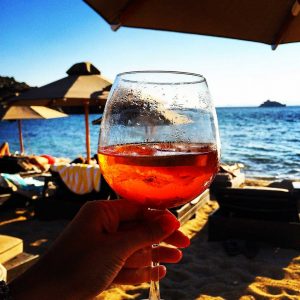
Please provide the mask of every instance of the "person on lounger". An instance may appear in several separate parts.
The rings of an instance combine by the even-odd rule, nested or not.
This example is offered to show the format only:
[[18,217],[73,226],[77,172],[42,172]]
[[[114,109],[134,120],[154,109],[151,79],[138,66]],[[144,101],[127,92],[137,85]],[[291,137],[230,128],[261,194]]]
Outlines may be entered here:
[[10,156],[11,154],[9,148],[9,144],[6,142],[4,142],[0,147],[0,157],[5,156]]

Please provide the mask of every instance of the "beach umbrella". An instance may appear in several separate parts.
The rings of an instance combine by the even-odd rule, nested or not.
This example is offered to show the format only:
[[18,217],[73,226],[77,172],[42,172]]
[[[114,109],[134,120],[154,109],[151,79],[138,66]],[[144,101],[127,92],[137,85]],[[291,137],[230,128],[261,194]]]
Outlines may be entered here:
[[[126,126],[130,125],[131,126],[139,126],[141,123],[144,126],[149,126],[170,125],[170,124],[177,125],[188,124],[194,122],[186,116],[176,112],[169,110],[162,109],[158,109],[149,113],[148,111],[143,112],[143,111],[139,109],[137,103],[128,103],[128,105],[120,105],[119,119],[118,123]],[[102,116],[92,121],[92,125],[100,125],[102,121]]]
[[272,49],[276,49],[277,45],[287,43],[296,42],[300,41],[300,0],[218,0],[214,1],[206,0],[142,0],[138,1],[124,0],[83,0],[89,5],[109,23],[113,30],[117,30],[120,26],[163,30],[188,33],[222,37],[259,42],[272,45]]
[[86,62],[74,64],[67,72],[68,76],[38,88],[34,88],[21,94],[13,98],[9,99],[8,105],[24,105],[28,106],[35,105],[53,107],[73,107],[84,106],[86,138],[86,144],[87,160],[89,163],[91,157],[90,148],[89,123],[89,106],[104,106],[110,89],[112,84],[109,80],[103,77],[98,69],[90,63]]
[[[137,128],[143,128],[145,132],[148,137],[156,132],[158,126],[167,125],[186,125],[194,122],[193,120],[185,115],[170,109],[166,109],[160,102],[153,99],[147,99],[137,98],[133,99],[129,97],[126,101],[119,101],[118,106],[118,110],[114,117],[117,124],[125,126],[133,126]],[[99,119],[93,120],[92,125],[100,125],[102,121],[102,115]],[[150,109],[144,109],[146,105]],[[117,96],[116,99],[123,98]]]
[[28,119],[46,119],[66,117],[69,115],[60,112],[56,110],[41,106],[25,106],[27,107],[19,106],[10,106],[4,113],[4,115],[2,115],[1,120],[17,120],[18,122],[19,136],[20,148],[20,152],[24,154],[24,146],[22,134],[22,125],[21,120]]

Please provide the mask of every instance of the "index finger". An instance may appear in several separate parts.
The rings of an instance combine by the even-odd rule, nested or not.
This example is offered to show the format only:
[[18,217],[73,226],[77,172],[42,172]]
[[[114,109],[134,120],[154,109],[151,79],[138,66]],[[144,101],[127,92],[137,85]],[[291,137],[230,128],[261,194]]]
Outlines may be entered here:
[[98,226],[100,226],[108,232],[115,232],[118,230],[120,223],[125,222],[143,220],[147,220],[154,221],[159,218],[163,215],[169,215],[176,220],[175,216],[166,210],[150,210],[145,207],[130,201],[131,200],[119,199],[121,200],[97,201],[94,203],[93,212],[97,214],[97,220],[99,220]]
[[116,232],[118,228],[120,223],[124,221],[131,221],[140,219],[144,214],[145,208],[125,200],[121,199],[122,200],[99,200],[87,202],[80,211],[81,219],[87,220],[89,225],[90,226],[99,230],[103,231],[112,232]]

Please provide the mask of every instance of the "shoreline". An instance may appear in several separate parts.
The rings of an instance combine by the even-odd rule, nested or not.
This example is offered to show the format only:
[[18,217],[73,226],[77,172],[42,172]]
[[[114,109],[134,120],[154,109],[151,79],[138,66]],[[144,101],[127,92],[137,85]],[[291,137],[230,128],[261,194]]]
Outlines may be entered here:
[[[222,143],[222,161],[229,164],[241,162],[245,165],[245,177],[270,180],[293,179],[300,180],[300,161],[298,144],[300,140],[294,129],[299,127],[300,106],[288,107],[284,110],[276,109],[247,108],[241,109],[237,107],[218,109],[218,116],[220,132],[220,139]],[[67,118],[43,120],[25,120],[23,126],[24,143],[26,152],[38,155],[47,154],[58,157],[68,157],[72,160],[80,156],[85,156],[86,150],[83,141],[85,139],[83,114],[79,115],[71,115]],[[17,125],[13,122],[0,122],[0,140],[8,142],[12,151],[19,151],[19,145],[17,137]],[[98,146],[99,127],[90,125],[91,150],[94,155],[97,151]],[[97,118],[99,114],[91,114],[90,121]],[[58,133],[57,128],[61,129]]]
[[246,176],[245,182],[244,185],[251,185],[266,186],[266,188],[269,184],[277,182],[278,184],[283,183],[284,185],[284,182],[300,182],[300,178],[292,178],[294,179],[288,178],[271,178],[271,179],[268,177],[254,177]]

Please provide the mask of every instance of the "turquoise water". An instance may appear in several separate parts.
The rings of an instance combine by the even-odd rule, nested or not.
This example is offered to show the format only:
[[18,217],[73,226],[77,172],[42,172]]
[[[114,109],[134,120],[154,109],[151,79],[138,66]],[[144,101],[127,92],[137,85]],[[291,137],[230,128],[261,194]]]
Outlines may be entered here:
[[[217,108],[222,146],[222,161],[227,163],[240,162],[245,165],[245,172],[248,177],[273,178],[300,178],[300,107],[288,107],[284,108]],[[49,154],[61,157],[68,157],[72,159],[85,154],[85,128],[83,115],[72,115],[67,118],[44,120],[26,120],[22,122],[25,148],[27,153],[40,154]],[[19,150],[17,122],[0,122],[0,143],[8,140],[12,152]],[[90,125],[92,153],[96,153],[98,140],[99,126]],[[99,115],[90,115],[90,121],[96,119]]]

